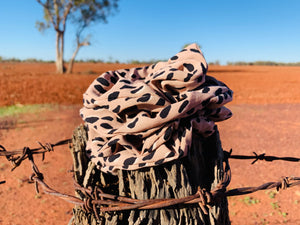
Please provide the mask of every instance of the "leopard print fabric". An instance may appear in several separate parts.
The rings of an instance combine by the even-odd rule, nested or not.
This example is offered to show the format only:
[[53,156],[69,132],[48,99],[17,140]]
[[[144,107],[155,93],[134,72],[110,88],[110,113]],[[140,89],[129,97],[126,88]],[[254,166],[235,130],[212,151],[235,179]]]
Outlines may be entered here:
[[114,174],[118,169],[133,170],[145,167],[155,166],[186,156],[192,143],[192,132],[197,132],[205,137],[209,136],[214,132],[215,122],[230,118],[232,114],[230,110],[222,106],[232,100],[232,92],[225,84],[206,74],[208,66],[201,51],[196,44],[192,44],[165,62],[160,62],[150,66],[106,72],[97,78],[90,86],[84,94],[84,106],[80,111],[81,116],[86,123],[88,130],[88,140],[86,148],[87,154],[100,170]]

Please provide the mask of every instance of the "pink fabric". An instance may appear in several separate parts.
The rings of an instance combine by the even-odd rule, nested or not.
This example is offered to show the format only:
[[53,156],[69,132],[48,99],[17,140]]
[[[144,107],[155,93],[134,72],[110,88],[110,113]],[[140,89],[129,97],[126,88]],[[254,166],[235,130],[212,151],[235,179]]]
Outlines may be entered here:
[[98,77],[90,86],[84,94],[84,106],[80,112],[88,128],[88,140],[86,148],[88,155],[98,168],[105,172],[115,173],[117,169],[133,170],[145,167],[158,165],[186,156],[192,143],[192,132],[196,132],[206,137],[214,133],[215,122],[230,118],[233,113],[223,105],[232,100],[232,92],[226,85],[212,77],[206,75],[207,65],[202,53],[196,44],[192,44],[171,58],[167,61],[140,68],[136,68],[106,72]]

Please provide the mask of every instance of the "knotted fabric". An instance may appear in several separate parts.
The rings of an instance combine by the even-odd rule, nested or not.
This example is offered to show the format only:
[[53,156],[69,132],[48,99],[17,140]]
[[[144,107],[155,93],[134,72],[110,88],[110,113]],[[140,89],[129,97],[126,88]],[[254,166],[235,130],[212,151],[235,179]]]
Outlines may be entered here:
[[90,86],[84,94],[84,106],[79,113],[86,123],[88,131],[88,139],[86,149],[88,155],[101,171],[115,174],[118,169],[133,170],[145,167],[155,166],[186,156],[191,146],[192,140],[192,132],[196,132],[205,137],[213,134],[215,127],[215,122],[230,118],[233,113],[222,105],[232,100],[232,92],[226,85],[212,77],[206,75],[208,67],[203,55],[196,43],[185,48],[166,62],[159,62],[150,66],[106,72],[98,77]]

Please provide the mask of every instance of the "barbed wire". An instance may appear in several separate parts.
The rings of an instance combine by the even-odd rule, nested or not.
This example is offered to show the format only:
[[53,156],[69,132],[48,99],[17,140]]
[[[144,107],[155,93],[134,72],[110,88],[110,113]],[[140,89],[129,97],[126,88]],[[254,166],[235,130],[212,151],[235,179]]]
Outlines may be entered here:
[[292,162],[299,162],[300,160],[300,158],[292,157],[285,157],[269,156],[264,153],[258,155],[256,152],[253,152],[254,155],[249,156],[245,155],[232,155],[232,149],[229,150],[231,151],[223,151],[226,158],[237,159],[245,160],[250,159],[254,159],[251,164],[253,164],[257,162],[259,160],[271,162],[277,160],[287,161]]
[[33,173],[30,177],[30,182],[34,182],[36,187],[36,191],[39,192],[39,186],[42,187],[44,193],[58,197],[73,204],[81,206],[84,210],[92,212],[98,217],[98,212],[103,212],[118,211],[138,209],[153,209],[164,208],[180,204],[199,204],[203,212],[207,214],[207,209],[211,207],[222,198],[232,196],[243,195],[263,190],[276,188],[277,192],[281,189],[286,189],[300,184],[300,177],[283,177],[278,181],[265,183],[256,187],[245,187],[226,190],[231,180],[231,171],[229,165],[228,158],[241,159],[254,159],[252,164],[259,160],[273,161],[274,160],[283,160],[295,162],[300,160],[298,158],[288,157],[284,157],[266,156],[265,154],[257,155],[254,151],[254,156],[232,155],[232,149],[228,152],[224,151],[224,173],[223,178],[214,189],[208,190],[199,187],[196,193],[192,195],[177,199],[173,198],[169,199],[154,199],[142,200],[136,199],[104,193],[98,186],[93,189],[84,188],[77,183],[75,183],[75,189],[80,191],[84,194],[85,198],[81,199],[71,195],[61,193],[48,186],[45,182],[43,174],[39,170],[34,161],[34,154],[43,154],[43,158],[46,152],[52,151],[55,146],[67,144],[71,142],[71,139],[67,139],[53,144],[48,143],[44,145],[38,142],[41,147],[33,149],[26,147],[22,149],[12,151],[8,151],[0,144],[0,156],[4,156],[13,163],[13,168],[12,170],[21,165],[21,162],[27,159],[30,161]]
[[[22,163],[22,161],[35,154],[42,154],[42,160],[44,160],[45,154],[47,152],[53,151],[54,149],[53,150],[54,147],[71,143],[72,139],[65,139],[54,144],[48,143],[43,144],[39,141],[38,143],[41,147],[30,149],[27,147],[22,148],[24,149],[18,149],[10,151],[7,151],[4,146],[0,145],[0,157],[5,156],[7,160],[11,162],[13,164],[13,168],[10,170],[12,171]],[[17,155],[19,156],[14,156]]]

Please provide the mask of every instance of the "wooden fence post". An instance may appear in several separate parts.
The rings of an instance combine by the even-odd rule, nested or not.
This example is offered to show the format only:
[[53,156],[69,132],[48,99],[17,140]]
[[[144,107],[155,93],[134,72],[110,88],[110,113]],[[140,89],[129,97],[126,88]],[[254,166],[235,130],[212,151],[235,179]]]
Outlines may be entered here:
[[[223,152],[217,128],[215,133],[208,138],[204,138],[196,134],[193,135],[193,143],[188,156],[156,167],[150,167],[132,171],[120,170],[117,176],[106,174],[96,169],[94,164],[85,156],[85,145],[87,138],[86,128],[82,125],[74,130],[73,141],[73,147],[71,148],[74,164],[74,174],[76,182],[80,185],[85,188],[98,186],[106,193],[133,198],[140,199],[179,198],[194,194],[197,190],[198,186],[210,190],[216,186],[223,176]],[[158,224],[165,224],[169,225],[178,224],[203,224],[226,225],[230,224],[228,213],[227,199],[223,198],[209,210],[207,215],[204,214],[198,204],[176,207],[176,206],[165,209],[145,210],[135,210],[114,212],[100,213],[99,216],[100,220],[91,212],[84,211],[82,207],[77,206],[73,209],[74,217],[73,224],[77,225],[128,224],[134,225],[143,224],[147,225]],[[76,191],[77,197],[84,199],[85,195],[80,191]]]

